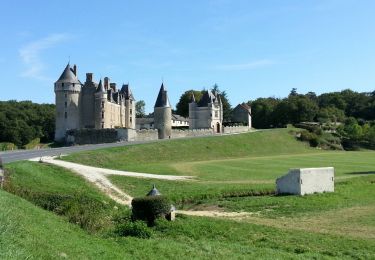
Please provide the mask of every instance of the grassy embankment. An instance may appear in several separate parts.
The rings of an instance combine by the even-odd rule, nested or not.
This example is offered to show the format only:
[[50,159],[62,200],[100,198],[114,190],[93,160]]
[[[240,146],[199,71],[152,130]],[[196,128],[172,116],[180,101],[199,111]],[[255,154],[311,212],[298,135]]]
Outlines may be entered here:
[[[173,141],[77,154],[67,158],[79,162],[117,168],[147,172],[194,175],[198,180],[187,182],[172,182],[112,176],[112,181],[134,195],[144,195],[152,183],[157,183],[158,187],[164,194],[171,196],[177,201],[188,196],[195,203],[194,207],[247,211],[254,212],[253,216],[238,222],[196,217],[179,217],[175,223],[161,223],[152,229],[153,235],[151,239],[145,240],[134,238],[113,238],[109,231],[90,235],[72,224],[67,223],[66,219],[47,212],[17,197],[0,191],[0,222],[4,223],[0,229],[0,258],[52,258],[68,256],[74,258],[152,258],[156,255],[162,258],[255,258],[340,258],[373,258],[375,254],[375,223],[373,217],[375,213],[374,190],[375,178],[372,174],[375,168],[374,152],[326,152],[312,149],[296,141],[284,129],[255,134]],[[221,194],[235,195],[250,189],[272,189],[275,178],[287,171],[289,167],[326,166],[336,166],[339,181],[335,193],[300,197],[296,196],[276,197],[272,196],[229,198]],[[61,194],[73,194],[78,192],[108,203],[108,199],[92,186],[70,172],[57,167],[31,162],[19,162],[5,165],[11,172],[12,183],[34,191]],[[185,156],[175,152],[186,150]]]
[[110,176],[111,180],[117,185],[134,196],[145,195],[152,185],[156,184],[160,191],[181,205],[193,202],[200,202],[207,199],[217,199],[225,197],[250,195],[257,192],[266,193],[274,190],[276,178],[286,173],[290,168],[301,167],[318,167],[331,166],[335,167],[336,180],[339,181],[345,178],[357,176],[362,172],[367,173],[375,170],[375,152],[358,152],[324,151],[311,148],[306,144],[295,140],[293,136],[289,134],[289,128],[229,136],[190,139],[114,148],[78,153],[63,158],[66,160],[100,167],[151,173],[185,175],[197,176],[195,180],[179,182],[132,178],[120,176]]

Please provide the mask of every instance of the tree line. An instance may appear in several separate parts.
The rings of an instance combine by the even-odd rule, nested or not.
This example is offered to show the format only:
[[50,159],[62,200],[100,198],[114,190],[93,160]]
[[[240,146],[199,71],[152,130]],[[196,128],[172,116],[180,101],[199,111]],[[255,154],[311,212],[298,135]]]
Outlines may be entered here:
[[45,143],[52,142],[54,138],[55,124],[55,105],[51,104],[37,104],[30,101],[22,101],[18,102],[14,100],[8,101],[0,101],[0,142],[9,142],[14,144],[19,147],[23,147],[31,141],[40,137],[40,141]]
[[313,91],[306,94],[299,94],[296,89],[292,89],[288,97],[282,99],[273,97],[263,98],[259,98],[253,101],[246,102],[251,106],[252,112],[252,120],[254,128],[265,128],[284,127],[288,124],[293,124],[303,122],[318,122],[322,123],[333,122],[343,122],[348,118],[352,117],[361,123],[375,120],[375,92],[368,92],[360,93],[348,89],[340,92],[325,93],[317,96]]

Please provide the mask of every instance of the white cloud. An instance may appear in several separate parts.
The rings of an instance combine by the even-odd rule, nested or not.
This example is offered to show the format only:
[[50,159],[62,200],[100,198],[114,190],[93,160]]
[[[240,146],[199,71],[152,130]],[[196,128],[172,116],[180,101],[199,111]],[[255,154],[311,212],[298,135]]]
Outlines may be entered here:
[[60,43],[68,39],[70,35],[64,34],[52,34],[46,37],[30,43],[19,49],[19,55],[22,61],[26,67],[25,71],[22,72],[21,77],[27,77],[32,78],[40,80],[51,80],[43,74],[44,69],[46,66],[41,58],[42,51],[51,48]]
[[260,59],[262,60],[258,60],[250,62],[237,64],[219,65],[215,67],[214,68],[218,70],[230,71],[247,70],[251,70],[266,67],[279,63],[273,60],[265,59]]

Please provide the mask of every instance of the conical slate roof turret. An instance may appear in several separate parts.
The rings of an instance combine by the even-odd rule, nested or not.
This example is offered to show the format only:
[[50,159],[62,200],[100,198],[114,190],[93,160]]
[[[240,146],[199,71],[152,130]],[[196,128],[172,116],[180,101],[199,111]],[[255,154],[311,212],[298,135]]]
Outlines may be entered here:
[[58,83],[62,82],[61,83],[65,82],[68,83],[75,83],[80,84],[80,82],[77,77],[74,73],[72,68],[71,68],[69,63],[68,63],[63,72],[57,81]]
[[152,190],[150,190],[146,196],[160,196],[161,194],[156,188],[156,187],[154,183]]
[[167,92],[164,87],[164,84],[162,83],[157,99],[155,105],[155,107],[171,107],[167,94]]
[[104,85],[103,87],[102,80],[100,79],[96,92],[98,93],[99,92],[105,92]]

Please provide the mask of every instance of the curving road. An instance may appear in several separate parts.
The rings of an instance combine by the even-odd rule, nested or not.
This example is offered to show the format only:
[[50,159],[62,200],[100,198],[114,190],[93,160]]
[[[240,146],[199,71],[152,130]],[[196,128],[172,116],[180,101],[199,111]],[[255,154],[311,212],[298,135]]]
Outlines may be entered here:
[[36,149],[32,150],[20,150],[8,151],[0,152],[0,156],[2,159],[3,163],[7,163],[16,161],[32,159],[32,158],[48,156],[57,156],[61,154],[69,154],[75,152],[83,151],[100,149],[104,148],[124,146],[140,144],[145,143],[159,142],[165,140],[154,140],[152,141],[147,141],[127,142],[107,143],[101,144],[85,145],[65,147],[53,148],[45,148],[37,150]]

